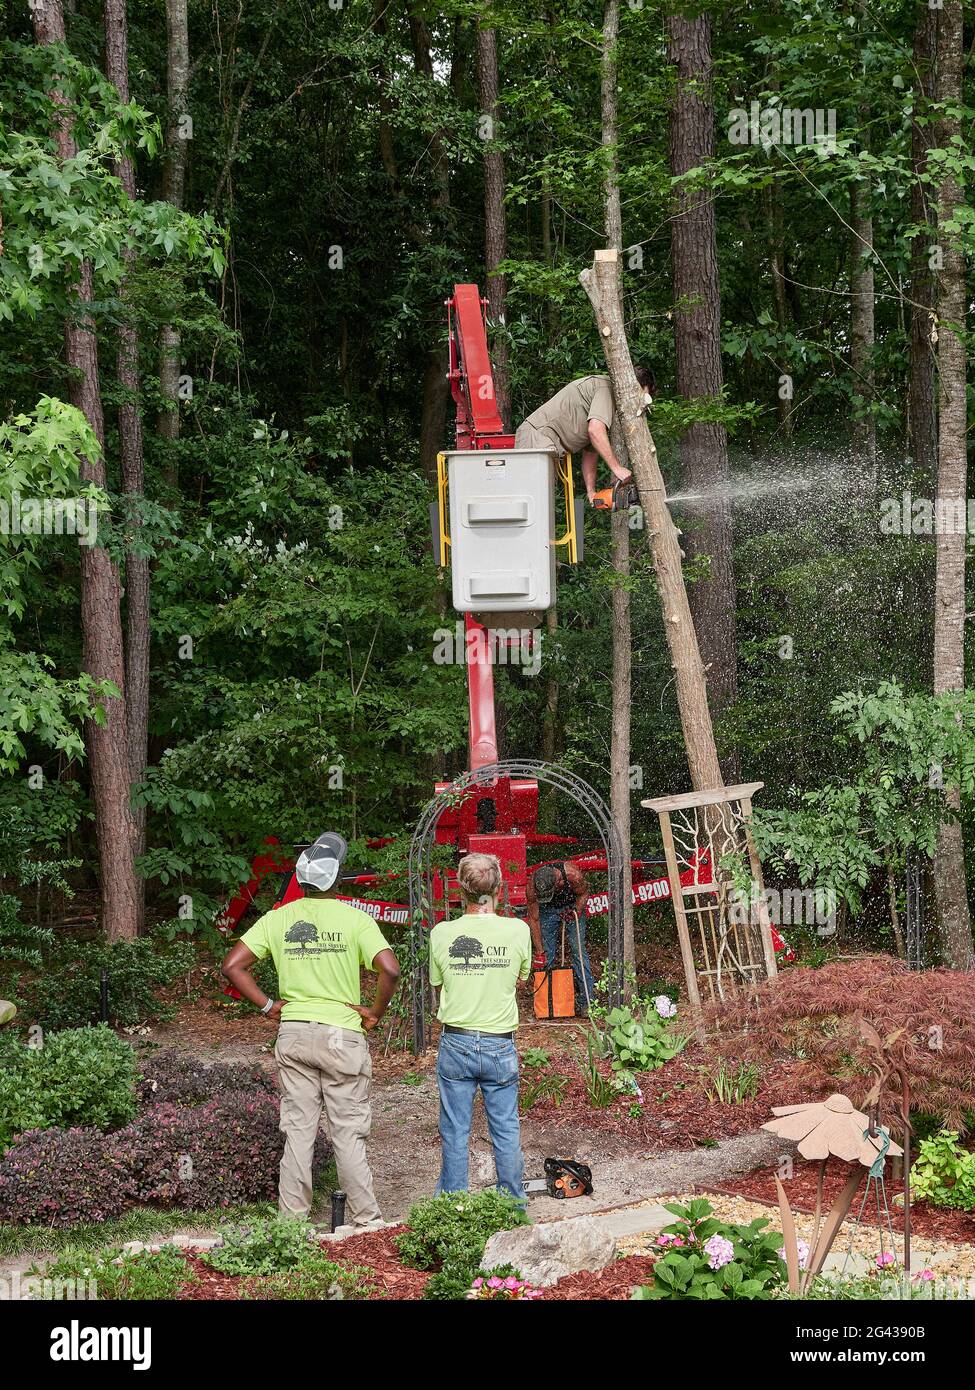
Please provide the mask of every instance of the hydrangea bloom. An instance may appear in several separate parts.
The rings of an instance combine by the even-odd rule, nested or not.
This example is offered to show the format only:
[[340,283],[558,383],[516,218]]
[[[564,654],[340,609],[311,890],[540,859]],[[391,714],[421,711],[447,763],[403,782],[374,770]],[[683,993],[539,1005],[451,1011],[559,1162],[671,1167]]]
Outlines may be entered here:
[[654,1004],[659,1017],[666,1019],[674,1017],[677,1012],[676,1004],[666,995],[659,995],[654,1000]]
[[734,1257],[734,1248],[732,1242],[716,1233],[706,1241],[703,1248],[709,1257],[708,1264],[713,1270],[717,1270],[728,1264]]
[[[798,1264],[800,1269],[804,1270],[807,1268],[810,1251],[809,1243],[801,1239],[797,1239]],[[785,1262],[786,1256],[785,1248],[783,1245],[778,1252],[780,1258]]]

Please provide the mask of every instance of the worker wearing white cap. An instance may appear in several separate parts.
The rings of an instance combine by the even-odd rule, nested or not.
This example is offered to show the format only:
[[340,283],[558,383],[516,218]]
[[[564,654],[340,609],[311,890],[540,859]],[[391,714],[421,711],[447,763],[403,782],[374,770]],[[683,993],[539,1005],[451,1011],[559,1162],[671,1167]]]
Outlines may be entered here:
[[[275,1054],[281,1091],[280,1127],[287,1138],[280,1168],[279,1207],[283,1215],[308,1217],[312,1198],[312,1164],[323,1108],[334,1152],[340,1188],[346,1193],[348,1224],[365,1228],[382,1223],[364,1143],[371,1129],[370,1081],[372,1070],[367,1034],[380,1022],[400,977],[397,959],[373,919],[360,910],[326,895],[333,887],[348,849],[343,837],[329,831],[301,854],[294,872],[306,895],[264,914],[227,955],[221,970],[230,983],[263,1014],[280,1022]],[[251,974],[254,963],[271,955],[283,998],[268,999]],[[362,967],[378,972],[376,996],[370,1007],[360,1003],[360,971]]]

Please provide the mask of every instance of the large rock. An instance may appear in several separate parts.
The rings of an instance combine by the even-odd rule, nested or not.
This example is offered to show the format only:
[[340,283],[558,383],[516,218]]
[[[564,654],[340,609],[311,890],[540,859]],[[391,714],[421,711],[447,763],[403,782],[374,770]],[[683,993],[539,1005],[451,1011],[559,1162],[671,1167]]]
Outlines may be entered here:
[[581,1271],[597,1271],[613,1261],[616,1251],[616,1238],[593,1216],[584,1216],[519,1228],[494,1234],[487,1243],[481,1263],[483,1269],[489,1269],[501,1265],[512,1265],[532,1285],[540,1287],[550,1286],[566,1275]]
[[0,1000],[0,1026],[12,1021],[17,1015],[17,1007],[10,1001],[4,1000]]

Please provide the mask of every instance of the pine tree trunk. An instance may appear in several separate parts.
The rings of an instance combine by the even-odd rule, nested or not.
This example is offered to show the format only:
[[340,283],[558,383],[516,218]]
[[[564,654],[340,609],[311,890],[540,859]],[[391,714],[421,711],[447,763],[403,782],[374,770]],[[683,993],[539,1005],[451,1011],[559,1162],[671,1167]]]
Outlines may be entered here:
[[[625,865],[622,913],[624,964],[634,971],[636,966],[631,882],[631,810],[630,799],[632,640],[629,582],[630,566],[629,517],[625,511],[611,513],[611,562],[614,573],[612,596],[612,673],[610,787],[611,814],[620,838]],[[607,246],[622,252],[622,219],[618,177],[618,68],[619,0],[605,0],[601,60],[601,142],[605,152],[604,217]],[[611,434],[612,448],[622,466],[629,467],[625,438],[618,419],[614,418]]]
[[[184,205],[188,142],[181,121],[188,115],[189,59],[188,0],[166,0],[167,58],[167,95],[169,114],[166,133],[167,155],[165,166],[163,197],[175,207],[181,209]],[[176,441],[180,434],[179,397],[179,379],[181,372],[181,335],[172,323],[161,326],[159,337],[158,376],[164,405],[158,416],[157,431],[163,438]]]
[[510,373],[508,342],[505,329],[507,281],[505,275],[497,273],[497,267],[507,257],[507,237],[503,154],[499,143],[498,114],[498,75],[496,31],[478,26],[477,35],[478,71],[482,119],[489,121],[484,159],[485,263],[489,322],[502,330],[492,338],[492,357],[496,404],[507,429],[511,429]]
[[[713,707],[717,712],[730,706],[737,697],[736,600],[732,558],[731,508],[725,489],[729,474],[726,430],[722,424],[699,422],[690,427],[681,440],[680,451],[685,487],[708,494],[700,516],[684,535],[688,557],[707,556],[709,577],[693,583],[690,600]],[[689,401],[720,397],[723,382],[720,340],[720,289],[718,277],[714,199],[708,190],[678,192],[676,214],[672,221],[672,269],[677,382],[681,395]],[[704,14],[694,16],[674,15],[667,18],[668,58],[676,69],[677,84],[670,122],[670,160],[672,176],[678,177],[712,159],[714,152],[714,118],[710,92],[711,73],[710,18]],[[726,761],[729,778],[737,776],[735,757]]]
[[[126,713],[129,777],[131,785],[142,781],[145,774],[148,740],[150,640],[150,567],[148,557],[131,548],[126,555],[125,572]],[[131,504],[130,524],[138,525],[144,490],[144,471],[138,334],[131,317],[125,315],[118,329],[117,371],[124,398],[119,407],[119,428],[122,487]],[[129,100],[126,0],[105,0],[105,73],[124,103]],[[133,807],[133,852],[137,857],[145,852],[145,807]],[[127,155],[118,162],[117,173],[130,201],[136,197],[134,167]],[[143,930],[145,907],[145,884],[140,875],[135,932]],[[134,262],[134,252],[125,252],[129,270]],[[125,301],[129,271],[119,296]]]
[[642,508],[661,602],[665,633],[675,677],[675,687],[693,789],[710,790],[724,785],[715,745],[706,678],[684,581],[678,535],[666,502],[666,492],[654,445],[643,411],[643,393],[636,380],[620,312],[618,251],[596,251],[593,267],[582,272],[579,278],[594,309],[619,418]]
[[[966,312],[965,257],[955,238],[941,233],[943,263],[939,283],[938,396],[939,423],[938,498],[966,499],[967,483],[966,349],[964,339]],[[964,643],[966,535],[942,527],[936,537],[934,645],[934,693],[964,689]],[[975,957],[966,885],[964,848],[961,824],[955,813],[939,827],[934,866],[935,895],[946,965],[959,970],[975,970]],[[963,42],[963,15],[960,0],[945,0],[938,28],[938,101],[958,107],[962,102]],[[941,228],[953,219],[956,208],[964,202],[964,190],[949,172],[938,186],[938,221]],[[961,135],[959,117],[949,114],[939,119],[938,144],[945,150]],[[957,791],[949,797],[950,812],[957,813],[960,802]]]
[[919,13],[914,45],[914,71],[919,87],[913,104],[911,218],[913,224],[930,228],[929,235],[917,235],[912,242],[910,371],[908,428],[910,448],[925,488],[933,488],[937,466],[937,429],[935,352],[932,340],[936,292],[935,278],[929,265],[930,249],[935,236],[936,211],[929,201],[929,194],[920,177],[924,169],[931,139],[930,128],[921,122],[934,95],[933,81],[935,38],[938,11],[922,5]]
[[875,392],[874,352],[875,328],[874,270],[872,257],[873,241],[873,227],[869,181],[864,178],[852,184],[850,197],[851,253],[851,338],[850,361],[853,380],[854,405],[859,417],[854,419],[852,438],[854,463],[873,477],[876,469],[876,424],[872,409]]
[[[124,649],[120,607],[120,580],[117,568],[102,545],[80,546],[81,621],[84,671],[96,681],[112,681],[123,695],[105,700],[105,722],[85,721],[85,737],[91,782],[100,873],[103,930],[110,942],[135,936],[140,887],[134,864],[126,719]],[[99,455],[82,461],[81,473],[84,480],[105,488],[104,429],[95,325],[85,306],[92,304],[94,293],[92,265],[84,262],[76,289],[80,312],[67,318],[64,329],[65,357],[70,376],[69,399],[85,415],[100,445]],[[66,38],[61,0],[47,0],[31,12],[38,45],[64,43]],[[69,114],[62,95],[56,89],[51,93],[55,112],[55,140],[60,158],[70,160],[76,153]]]

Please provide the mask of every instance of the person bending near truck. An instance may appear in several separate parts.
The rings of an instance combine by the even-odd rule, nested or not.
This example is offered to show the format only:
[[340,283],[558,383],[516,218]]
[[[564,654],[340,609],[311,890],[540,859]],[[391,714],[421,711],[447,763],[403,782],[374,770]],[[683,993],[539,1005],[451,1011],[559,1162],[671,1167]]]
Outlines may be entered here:
[[594,997],[594,984],[586,942],[587,900],[589,893],[587,880],[581,868],[571,860],[559,863],[540,865],[529,874],[526,885],[526,919],[532,935],[536,963],[543,962],[543,969],[551,970],[561,956],[563,935],[569,944],[576,994],[577,1016],[586,1017]]
[[457,878],[464,913],[460,918],[435,924],[430,935],[430,982],[440,988],[438,1018],[443,1025],[437,1058],[442,1158],[437,1194],[468,1189],[470,1127],[476,1091],[481,1092],[494,1155],[498,1188],[522,1200],[524,1167],[518,1109],[519,1060],[514,1040],[518,1023],[517,984],[528,979],[531,966],[531,939],[528,927],[518,918],[497,915],[503,877],[497,856],[470,853],[460,862]]
[[[335,1157],[339,1187],[346,1193],[348,1224],[367,1230],[383,1224],[364,1145],[371,1129],[370,1082],[372,1067],[366,1035],[376,1027],[390,1002],[400,973],[397,959],[373,919],[364,912],[324,895],[332,888],[347,851],[346,841],[334,831],[322,836],[299,857],[295,872],[306,896],[265,913],[232,947],[221,968],[228,981],[266,1016],[280,1022],[275,1051],[281,1093],[280,1127],[286,1138],[280,1166],[279,1209],[282,1215],[305,1218],[311,1209],[313,1157],[323,1108]],[[267,956],[272,956],[283,998],[269,999],[253,978],[252,967]],[[371,1006],[360,1003],[360,967],[378,973],[377,993]]]
[[[515,435],[515,448],[547,450],[582,455],[582,474],[589,502],[593,503],[596,493],[597,456],[603,459],[616,479],[623,484],[631,480],[631,472],[620,465],[611,446],[609,434],[614,417],[614,403],[609,375],[596,374],[572,381],[536,410],[518,428]],[[650,404],[655,388],[653,375],[647,368],[637,367],[634,374],[644,391],[645,403]]]

